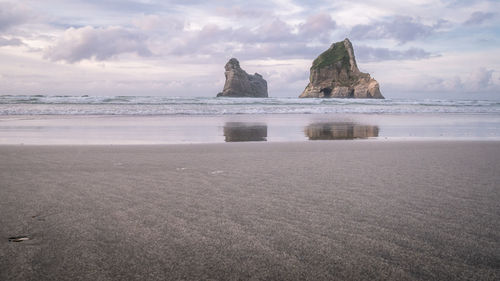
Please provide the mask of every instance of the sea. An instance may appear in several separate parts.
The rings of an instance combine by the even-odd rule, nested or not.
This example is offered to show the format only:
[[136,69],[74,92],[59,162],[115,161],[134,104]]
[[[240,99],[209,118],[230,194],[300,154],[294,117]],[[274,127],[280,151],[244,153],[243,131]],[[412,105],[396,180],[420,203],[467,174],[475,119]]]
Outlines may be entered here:
[[393,99],[341,99],[255,98],[177,97],[153,96],[86,96],[20,95],[0,95],[0,144],[68,145],[91,144],[105,145],[136,144],[175,144],[259,141],[273,142],[351,140],[361,141],[422,140],[500,140],[500,100]]
[[64,96],[26,95],[2,95],[0,99],[0,115],[134,115],[221,115],[244,114],[319,114],[342,113],[371,114],[413,114],[432,113],[493,114],[500,114],[500,101],[490,100],[451,100],[429,99],[325,99],[313,98],[309,99],[289,98],[234,98],[186,97],[136,96]]

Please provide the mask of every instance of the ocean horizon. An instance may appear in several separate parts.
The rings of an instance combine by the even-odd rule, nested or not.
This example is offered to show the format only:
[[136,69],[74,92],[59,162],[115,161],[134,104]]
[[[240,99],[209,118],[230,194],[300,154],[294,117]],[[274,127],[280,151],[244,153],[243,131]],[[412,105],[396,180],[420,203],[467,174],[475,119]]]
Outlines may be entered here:
[[456,99],[409,99],[405,98],[371,99],[314,98],[273,97],[267,98],[239,98],[217,97],[178,97],[156,96],[93,96],[85,95],[81,96],[57,95],[0,95],[0,115],[160,115],[222,115],[245,114],[329,114],[333,113],[364,114],[429,114],[451,113],[474,114],[500,114],[500,100]]

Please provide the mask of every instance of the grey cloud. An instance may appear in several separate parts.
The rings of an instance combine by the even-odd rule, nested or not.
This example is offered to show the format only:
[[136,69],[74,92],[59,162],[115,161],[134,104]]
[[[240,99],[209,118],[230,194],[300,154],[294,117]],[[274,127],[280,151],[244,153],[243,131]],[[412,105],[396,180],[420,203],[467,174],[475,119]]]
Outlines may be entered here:
[[311,57],[321,52],[322,48],[317,46],[313,47],[307,45],[307,42],[293,41],[296,39],[284,40],[271,40],[271,35],[261,38],[249,29],[222,29],[216,26],[211,25],[210,27],[206,26],[199,32],[193,35],[187,40],[176,46],[171,50],[170,54],[190,57],[195,58],[195,55],[207,56],[219,59],[229,56],[235,56],[241,59],[280,58],[296,58]]
[[159,15],[153,14],[148,15],[143,15],[137,18],[132,21],[134,25],[145,31],[150,32],[160,32],[164,33],[166,31],[181,31],[184,27],[184,22],[175,18],[169,17],[164,17]]
[[500,88],[499,84],[494,84],[492,75],[495,70],[488,69],[481,67],[471,72],[463,79],[457,76],[448,78],[431,77],[427,76],[420,79],[419,86],[423,86],[427,91],[442,91],[444,90],[454,92],[481,93],[482,92],[498,92]]
[[205,25],[201,30],[188,32],[182,34],[178,34],[170,53],[176,55],[201,54],[213,56],[228,54],[238,55],[242,58],[277,57],[300,58],[321,50],[321,48],[308,46],[310,42],[316,40],[331,43],[330,35],[336,27],[336,23],[329,15],[323,14],[319,14],[310,17],[304,22],[297,25],[292,25],[285,22],[278,18],[271,19],[251,29],[246,27],[238,28],[222,28],[214,24]]
[[358,25],[353,27],[350,33],[350,37],[353,39],[369,39],[392,38],[397,40],[401,43],[404,43],[429,36],[431,34],[445,23],[445,21],[439,21],[434,25],[427,25],[420,23],[411,17],[405,16],[399,16],[388,22],[378,22],[368,25]]
[[251,59],[272,58],[279,59],[288,58],[286,59],[295,58],[305,58],[303,57],[311,58],[315,56],[324,51],[324,48],[316,47],[309,47],[306,43],[298,42],[281,43],[269,42],[271,43],[257,44],[246,44],[243,48],[236,50],[234,54],[239,58],[244,59]]
[[62,37],[56,44],[45,50],[45,58],[55,61],[64,61],[72,63],[86,59],[104,60],[123,53],[135,53],[141,56],[150,56],[151,53],[145,42],[147,38],[142,34],[136,31],[127,29],[120,27],[96,28],[89,26],[77,29],[73,28],[67,29]]
[[494,70],[483,68],[479,68],[471,74],[470,82],[472,87],[477,90],[487,89],[488,87],[492,85],[492,75],[494,71]]
[[307,80],[309,77],[309,69],[307,69],[293,68],[292,66],[287,70],[275,71],[275,70],[267,72],[265,77],[268,77],[273,78],[274,81],[279,83],[282,84],[290,84]]
[[233,42],[235,37],[242,33],[250,33],[249,29],[244,31],[240,30],[236,31],[232,29],[224,29],[215,24],[209,24],[204,26],[201,30],[189,32],[186,31],[179,34],[174,40],[170,41],[171,48],[168,53],[175,55],[188,55],[204,53],[212,55],[222,51],[227,43]]
[[[96,10],[104,10],[121,13],[132,14],[136,14],[147,13],[145,14],[155,13],[159,11],[166,12],[172,12],[174,13],[180,9],[185,8],[200,8],[206,11],[214,8],[214,5],[220,5],[224,7],[234,6],[247,6],[249,2],[237,0],[239,1],[222,0],[210,2],[211,1],[195,0],[73,0],[73,2],[81,3],[85,6],[88,6]],[[259,6],[270,7],[270,4],[266,3],[260,3]]]
[[447,8],[458,8],[469,7],[479,3],[490,2],[494,2],[498,0],[444,0],[443,2],[446,4]]
[[23,45],[23,43],[20,39],[16,38],[7,39],[3,37],[0,37],[0,47],[3,46],[18,46]]
[[13,27],[27,22],[32,16],[30,10],[26,7],[22,5],[8,2],[2,2],[0,5],[0,32],[5,31]]
[[254,34],[255,39],[262,42],[274,42],[278,41],[291,40],[293,36],[292,33],[292,27],[285,22],[279,19],[276,19],[271,22],[266,24],[261,25]]
[[425,59],[431,57],[431,53],[419,48],[411,48],[403,51],[397,50],[393,50],[386,48],[376,48],[362,45],[356,47],[356,56],[359,61],[371,62],[375,61],[396,60],[414,60]]
[[313,37],[319,37],[322,39],[330,39],[326,38],[336,27],[336,22],[332,19],[330,15],[326,14],[317,14],[309,17],[306,22],[299,25],[299,31],[301,35],[308,38]]
[[155,1],[145,1],[123,0],[86,0],[82,1],[78,1],[87,5],[92,5],[100,9],[104,9],[112,11],[131,12],[136,13],[153,12],[166,8],[160,3],[155,3]]
[[215,13],[220,16],[228,17],[241,18],[257,18],[268,17],[272,15],[270,11],[269,10],[250,8],[244,8],[236,6],[226,7],[227,6],[222,6],[215,9]]
[[473,13],[472,13],[468,20],[467,20],[463,23],[466,25],[475,25],[480,24],[489,19],[494,17],[495,14],[490,12],[485,12],[477,11]]
[[247,47],[253,45],[260,45],[263,49],[271,43],[285,43],[294,40],[292,32],[292,27],[278,19],[262,24],[254,29],[250,29],[245,27],[233,29],[234,28],[222,28],[215,24],[209,24],[204,26],[201,30],[181,33],[176,38],[172,43],[175,45],[171,50],[171,54],[180,55],[186,55],[195,53],[200,54],[204,54],[215,55],[224,52],[234,53],[239,48],[236,45]]
[[464,89],[464,85],[460,77],[456,76],[445,80],[443,80],[442,85],[445,90],[452,91],[461,91]]

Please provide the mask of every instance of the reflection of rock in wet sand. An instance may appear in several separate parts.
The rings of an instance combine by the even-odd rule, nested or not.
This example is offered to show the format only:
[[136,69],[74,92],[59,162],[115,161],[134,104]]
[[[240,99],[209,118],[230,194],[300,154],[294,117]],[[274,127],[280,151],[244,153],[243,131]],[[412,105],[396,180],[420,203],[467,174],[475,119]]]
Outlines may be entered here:
[[267,141],[267,124],[252,123],[228,122],[224,126],[224,134],[226,142],[233,142],[256,141]]
[[309,140],[332,140],[359,139],[363,139],[371,137],[378,137],[379,130],[378,126],[363,125],[352,123],[314,123],[306,127],[304,131]]

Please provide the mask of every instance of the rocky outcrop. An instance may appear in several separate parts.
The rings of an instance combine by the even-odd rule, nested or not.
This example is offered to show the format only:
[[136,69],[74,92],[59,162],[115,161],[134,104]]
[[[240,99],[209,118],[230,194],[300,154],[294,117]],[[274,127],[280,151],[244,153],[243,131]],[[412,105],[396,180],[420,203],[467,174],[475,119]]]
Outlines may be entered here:
[[267,87],[267,83],[260,74],[256,73],[253,75],[248,74],[241,68],[237,59],[232,57],[225,66],[225,75],[226,79],[223,91],[216,96],[219,97],[268,97]]
[[367,73],[360,72],[357,66],[352,45],[347,38],[343,41],[332,44],[330,48],[324,52],[314,60],[310,72],[310,82],[299,97],[302,98],[377,98],[384,99],[379,88],[379,83]]

